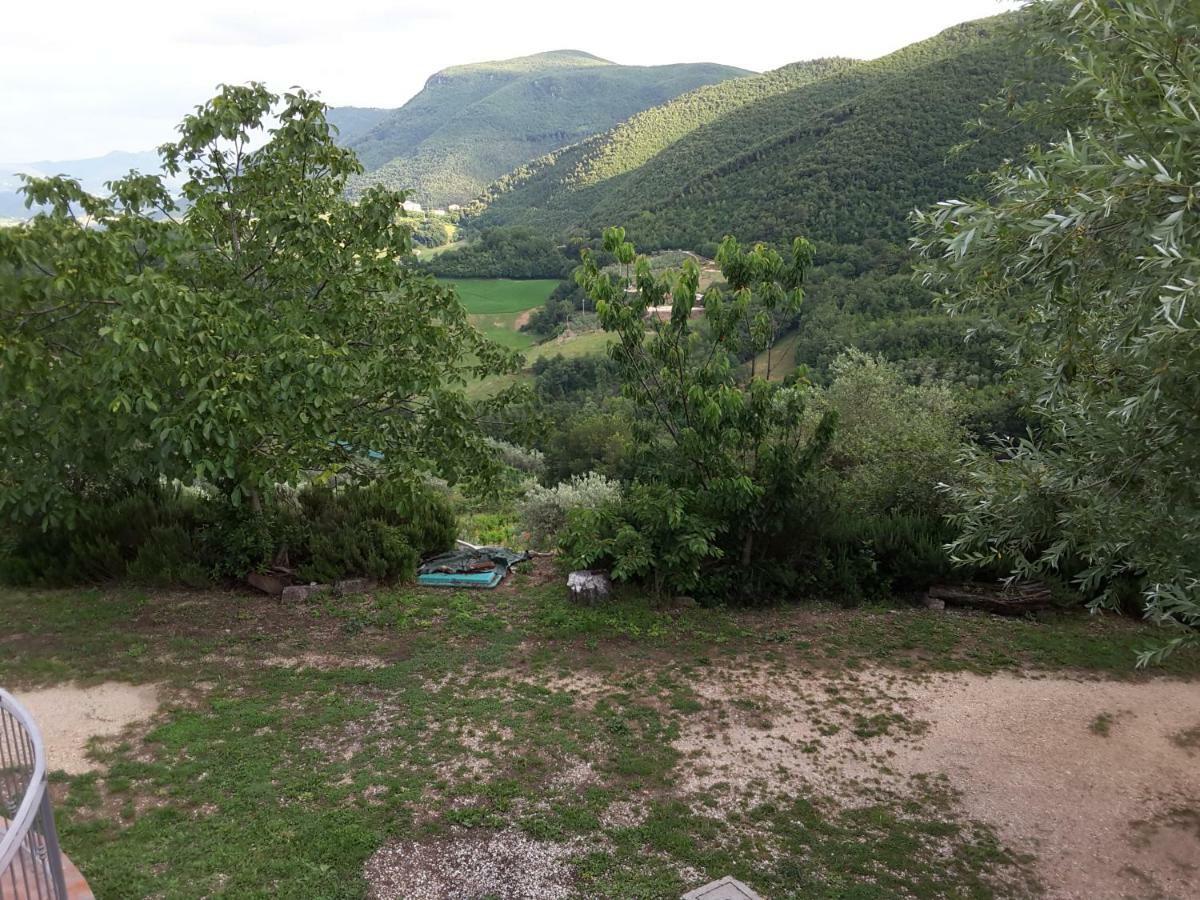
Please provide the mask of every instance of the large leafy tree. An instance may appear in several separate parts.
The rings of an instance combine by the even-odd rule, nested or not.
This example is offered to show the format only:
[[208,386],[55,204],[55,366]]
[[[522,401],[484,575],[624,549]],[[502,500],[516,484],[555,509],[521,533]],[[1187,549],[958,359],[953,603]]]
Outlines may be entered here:
[[352,204],[343,196],[347,178],[361,170],[354,156],[334,143],[323,104],[302,90],[279,96],[253,84],[227,87],[182,122],[177,141],[161,147],[164,170],[184,183],[177,201],[159,176],[133,175],[110,184],[108,197],[91,196],[67,178],[26,179],[27,200],[50,207],[27,224],[0,232],[0,509],[7,516],[52,522],[71,515],[74,500],[94,485],[174,479],[211,486],[234,502],[256,506],[264,488],[368,464],[403,473],[432,469],[452,478],[486,465],[490,457],[460,387],[466,378],[511,366],[509,354],[480,337],[453,293],[406,265],[411,231],[398,215],[402,195],[373,189]]
[[1194,638],[1200,622],[1200,322],[1196,308],[1200,279],[1200,7],[1192,0],[1058,0],[1031,4],[1031,19],[1042,36],[1038,52],[1060,55],[1073,74],[1062,103],[1080,127],[1020,165],[1003,166],[990,181],[991,201],[947,201],[919,217],[918,246],[932,262],[927,278],[945,289],[950,309],[1012,312],[1022,321],[1013,346],[1019,364],[1042,379],[1033,405],[1043,424],[1038,436],[1009,445],[998,463],[981,451],[966,455],[971,482],[958,492],[960,537],[953,549],[962,560],[1007,562],[1018,575],[1071,570],[1080,587],[1101,603],[1114,603],[1130,585],[1141,591],[1148,617],[1182,629],[1167,647]]
[[[604,233],[604,249],[617,259],[619,274],[602,270],[588,252],[576,277],[592,299],[603,327],[617,338],[610,351],[625,395],[634,409],[635,474],[619,514],[610,509],[574,523],[574,555],[583,565],[606,560],[619,578],[648,578],[658,592],[700,588],[725,595],[768,589],[781,572],[772,539],[784,534],[809,496],[806,479],[831,440],[836,415],[806,416],[810,391],[802,381],[786,383],[763,378],[775,350],[776,314],[800,307],[804,277],[813,259],[809,242],[798,237],[786,257],[762,243],[744,249],[731,237],[726,238],[717,256],[727,287],[712,286],[703,294],[703,318],[694,317],[701,272],[693,259],[685,261],[681,271],[655,275],[646,257],[639,258],[620,227]],[[759,352],[769,361],[748,375],[737,361]]]

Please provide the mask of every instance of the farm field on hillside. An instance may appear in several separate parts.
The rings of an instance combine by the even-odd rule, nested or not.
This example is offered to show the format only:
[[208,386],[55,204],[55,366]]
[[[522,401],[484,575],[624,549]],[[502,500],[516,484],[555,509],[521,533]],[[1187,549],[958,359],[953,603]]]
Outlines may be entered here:
[[453,285],[477,328],[494,341],[512,349],[523,350],[535,344],[533,337],[519,330],[520,321],[524,314],[542,305],[559,282],[551,279],[529,280],[497,279],[438,279],[443,284]]
[[[604,354],[615,336],[601,330],[595,330],[574,334],[566,334],[540,344],[528,344],[514,348],[523,351],[527,368],[539,359],[552,357],[560,355],[569,359]],[[477,399],[491,395],[504,388],[531,378],[530,374],[526,371],[510,375],[496,376],[469,385],[466,392],[470,398]]]
[[[1188,650],[1153,675],[1133,670],[1134,651],[1156,637],[1147,626],[1109,616],[1062,614],[1026,620],[908,608],[846,610],[822,605],[736,612],[683,605],[655,608],[633,595],[603,607],[575,607],[564,599],[558,575],[544,560],[495,591],[476,593],[390,588],[360,597],[321,596],[289,605],[258,594],[124,591],[0,591],[0,681],[36,709],[50,741],[53,790],[63,845],[101,897],[290,896],[316,898],[675,898],[708,880],[732,873],[769,898],[858,897],[1188,896],[1200,842],[1195,830],[1200,713],[1194,703],[1200,655]],[[66,711],[88,707],[113,719],[91,718],[82,730]]]
[[444,253],[462,247],[466,242],[461,240],[452,242],[436,247],[428,247],[417,245],[413,248],[415,256],[419,259],[424,260],[431,259]]

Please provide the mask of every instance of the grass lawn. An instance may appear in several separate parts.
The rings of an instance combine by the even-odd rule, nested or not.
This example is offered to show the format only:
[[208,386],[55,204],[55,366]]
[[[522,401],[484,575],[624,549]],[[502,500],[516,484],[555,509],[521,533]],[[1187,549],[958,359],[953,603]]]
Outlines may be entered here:
[[[567,604],[558,579],[544,563],[493,592],[442,592],[401,587],[362,597],[322,598],[294,605],[236,593],[158,593],[127,590],[0,592],[0,684],[19,689],[72,681],[83,685],[112,680],[159,684],[163,704],[153,721],[91,746],[96,772],[53,778],[62,842],[100,897],[363,897],[369,861],[381,846],[393,847],[393,868],[454,848],[504,839],[557,850],[569,875],[570,897],[674,898],[705,880],[733,873],[768,897],[985,897],[1034,891],[1029,861],[957,807],[946,784],[920,780],[902,789],[867,780],[845,798],[788,773],[837,744],[854,757],[921,733],[923,725],[882,702],[856,674],[884,667],[898,686],[957,672],[1071,672],[1073,676],[1133,679],[1132,654],[1153,636],[1145,627],[1123,620],[1071,614],[1024,621],[903,609],[844,610],[816,605],[754,611],[651,607],[635,596],[598,609]],[[716,771],[710,749],[722,733],[756,741],[798,706],[817,724],[810,737],[757,769]],[[800,676],[824,687],[819,696],[775,709],[770,685]],[[1186,677],[1200,673],[1200,653],[1172,657],[1165,671]],[[744,677],[756,687],[734,696],[729,686]],[[734,762],[756,758],[734,744]]]
[[559,283],[552,279],[517,280],[513,279],[460,279],[456,280],[438,279],[443,284],[454,286],[467,311],[473,315],[515,314],[540,306]]
[[[609,344],[615,339],[613,335],[602,331],[590,331],[558,338],[543,343],[520,346],[506,344],[524,352],[527,367],[538,359],[560,355],[570,359],[605,353]],[[510,375],[490,378],[469,384],[465,393],[472,399],[480,399],[494,394],[504,388],[523,381],[528,381],[531,377],[527,371]]]
[[443,284],[454,286],[472,321],[486,336],[508,348],[523,351],[534,345],[534,337],[519,330],[520,321],[524,314],[542,305],[559,282],[552,280],[472,279],[447,280],[438,279]]

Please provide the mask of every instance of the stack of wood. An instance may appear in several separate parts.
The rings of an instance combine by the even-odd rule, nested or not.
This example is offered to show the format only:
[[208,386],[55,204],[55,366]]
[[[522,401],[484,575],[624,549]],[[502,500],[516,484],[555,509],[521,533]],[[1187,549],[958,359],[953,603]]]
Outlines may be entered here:
[[935,585],[930,587],[927,593],[927,606],[939,605],[973,608],[1003,615],[1021,615],[1049,608],[1053,605],[1050,589],[1043,584],[1034,582],[1016,582],[992,586],[971,584],[955,585]]

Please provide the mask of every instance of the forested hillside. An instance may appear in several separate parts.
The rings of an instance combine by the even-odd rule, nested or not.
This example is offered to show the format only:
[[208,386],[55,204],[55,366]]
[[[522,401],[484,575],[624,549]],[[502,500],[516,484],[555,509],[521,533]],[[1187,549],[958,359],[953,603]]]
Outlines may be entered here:
[[564,50],[507,60],[452,67],[433,75],[419,94],[349,144],[369,171],[354,182],[357,189],[372,183],[413,190],[419,201],[435,205],[469,201],[495,178],[546,153],[609,128],[633,114],[699,87],[749,73],[732,67],[703,63],[646,67],[618,65],[586,53]]
[[744,239],[778,240],[799,232],[824,242],[857,243],[871,236],[901,242],[907,234],[906,216],[911,209],[965,190],[970,175],[1020,151],[1033,135],[1024,128],[990,132],[960,155],[950,151],[965,139],[964,124],[1026,64],[1018,49],[998,37],[1002,17],[954,27],[932,38],[870,63],[830,60],[794,65],[765,74],[697,90],[630,119],[601,136],[543,158],[491,185],[474,223],[478,228],[517,223],[555,230],[595,233],[606,224],[623,223],[642,246],[705,249],[726,232]]
[[338,128],[337,141],[343,145],[348,145],[360,138],[373,128],[381,121],[394,113],[394,109],[387,108],[343,106],[329,108],[326,121]]

